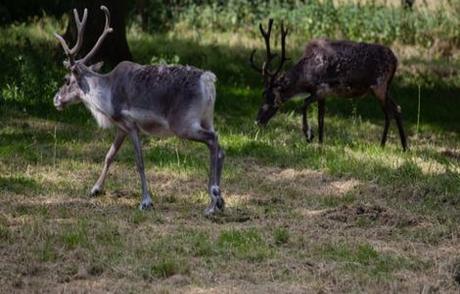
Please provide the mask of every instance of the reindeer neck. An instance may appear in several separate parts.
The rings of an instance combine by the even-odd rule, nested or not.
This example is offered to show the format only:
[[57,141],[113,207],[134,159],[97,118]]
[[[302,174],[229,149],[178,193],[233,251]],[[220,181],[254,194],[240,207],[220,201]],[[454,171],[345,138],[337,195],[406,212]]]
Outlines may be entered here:
[[90,72],[83,74],[85,75],[82,79],[82,89],[84,93],[82,99],[84,104],[91,112],[100,127],[105,128],[109,127],[111,125],[110,118],[113,114],[113,108],[111,100],[112,96],[110,82],[110,76],[106,75],[101,75]]
[[85,104],[94,106],[95,107],[102,111],[106,108],[111,96],[111,91],[109,83],[109,78],[105,76],[91,73],[85,73],[82,79],[82,83],[81,87],[84,93],[82,99]]
[[302,68],[296,65],[281,75],[278,81],[278,90],[283,101],[289,100],[295,96],[303,93],[308,92],[308,86],[306,82],[302,78]]

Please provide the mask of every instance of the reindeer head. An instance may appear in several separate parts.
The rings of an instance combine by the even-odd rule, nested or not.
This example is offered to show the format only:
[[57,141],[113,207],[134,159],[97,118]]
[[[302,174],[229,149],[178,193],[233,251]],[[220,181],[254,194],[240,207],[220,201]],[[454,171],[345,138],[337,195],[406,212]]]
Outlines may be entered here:
[[264,83],[263,102],[258,112],[256,119],[256,123],[260,125],[265,126],[268,122],[276,113],[283,102],[279,90],[279,80],[280,72],[284,64],[287,60],[285,52],[285,42],[288,30],[284,28],[284,24],[281,22],[281,53],[280,62],[275,71],[270,71],[269,69],[271,62],[279,55],[271,53],[270,46],[270,39],[273,23],[273,19],[269,19],[268,28],[266,32],[261,23],[259,26],[260,31],[264,39],[266,48],[266,59],[261,68],[254,64],[254,57],[256,50],[253,50],[250,57],[250,63],[253,68],[263,76]]
[[85,91],[85,85],[83,78],[86,74],[90,74],[94,71],[98,71],[102,65],[102,63],[98,63],[90,66],[86,65],[87,63],[100,47],[107,34],[112,32],[113,29],[110,26],[110,14],[106,6],[99,7],[104,11],[106,19],[104,30],[95,45],[87,55],[80,59],[76,60],[76,56],[81,48],[83,41],[83,36],[87,18],[88,11],[84,8],[84,14],[81,20],[76,9],[73,10],[77,29],[77,41],[74,47],[70,49],[63,37],[54,32],[55,36],[60,42],[68,59],[64,61],[64,66],[69,70],[64,79],[64,83],[54,97],[54,104],[57,109],[61,110],[66,106],[72,104],[79,103]]

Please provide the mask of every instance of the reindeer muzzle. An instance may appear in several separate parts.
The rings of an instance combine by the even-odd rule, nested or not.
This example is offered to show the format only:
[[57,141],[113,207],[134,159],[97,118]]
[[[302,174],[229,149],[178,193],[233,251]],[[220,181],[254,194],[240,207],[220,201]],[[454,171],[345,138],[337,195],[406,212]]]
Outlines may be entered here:
[[60,101],[61,99],[60,100],[60,95],[56,95],[53,100],[53,103],[55,107],[58,111],[62,111],[64,108],[64,104]]

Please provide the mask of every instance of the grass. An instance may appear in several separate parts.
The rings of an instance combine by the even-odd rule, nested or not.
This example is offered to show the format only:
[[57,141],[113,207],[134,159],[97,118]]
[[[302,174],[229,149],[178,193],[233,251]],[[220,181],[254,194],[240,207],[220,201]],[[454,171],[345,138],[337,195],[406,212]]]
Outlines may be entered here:
[[[59,47],[48,33],[61,24],[50,22],[1,28],[0,49],[4,57],[0,69],[0,233],[0,285],[11,291],[46,291],[195,292],[384,292],[416,292],[427,287],[454,293],[459,290],[458,273],[460,202],[460,143],[458,118],[460,78],[437,70],[459,65],[455,58],[430,59],[428,52],[420,48],[415,55],[406,47],[394,46],[402,62],[391,91],[402,107],[411,150],[405,154],[401,152],[394,123],[385,149],[377,146],[383,125],[383,114],[372,97],[350,101],[338,98],[327,99],[325,145],[306,144],[300,129],[299,101],[289,102],[264,130],[252,124],[261,98],[261,79],[247,65],[247,57],[252,48],[262,45],[250,35],[193,30],[179,30],[153,36],[141,33],[134,27],[129,30],[129,41],[136,60],[142,63],[161,60],[191,64],[214,71],[219,78],[216,111],[216,125],[226,156],[222,186],[228,209],[222,216],[206,220],[201,213],[209,201],[206,192],[208,161],[207,147],[174,139],[143,138],[147,178],[154,198],[154,210],[144,213],[137,210],[140,194],[138,176],[134,166],[132,145],[123,146],[110,173],[104,195],[92,199],[87,194],[99,173],[114,132],[99,130],[83,106],[75,106],[59,114],[52,106],[51,99],[63,75]],[[292,42],[289,56],[298,56],[302,45]],[[309,113],[314,130],[316,110],[314,105]]]
[[326,260],[337,262],[345,273],[350,272],[363,274],[363,273],[376,278],[391,278],[390,273],[399,270],[413,269],[414,265],[422,266],[424,264],[412,258],[399,257],[393,254],[383,254],[379,252],[368,243],[358,244],[352,246],[346,243],[340,243],[336,244],[327,244],[318,248],[316,253]]

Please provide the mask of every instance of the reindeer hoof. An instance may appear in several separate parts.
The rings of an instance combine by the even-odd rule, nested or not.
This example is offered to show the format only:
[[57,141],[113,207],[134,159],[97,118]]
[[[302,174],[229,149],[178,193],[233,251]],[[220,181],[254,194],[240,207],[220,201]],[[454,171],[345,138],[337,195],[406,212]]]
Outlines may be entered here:
[[142,211],[149,210],[153,208],[153,203],[150,197],[147,197],[143,199],[139,207],[140,210]]
[[205,209],[204,214],[207,217],[223,212],[225,208],[225,203],[223,199],[223,198],[220,197],[215,200],[212,201],[208,208]]
[[140,210],[143,211],[149,210],[153,208],[153,203],[141,203],[139,207]]
[[225,208],[225,202],[223,198],[219,197],[216,203],[216,206],[219,211],[223,212]]
[[101,188],[97,187],[93,187],[90,192],[89,195],[91,197],[95,197],[101,194],[102,194],[103,190]]

